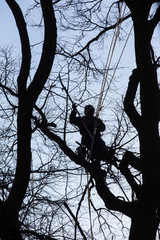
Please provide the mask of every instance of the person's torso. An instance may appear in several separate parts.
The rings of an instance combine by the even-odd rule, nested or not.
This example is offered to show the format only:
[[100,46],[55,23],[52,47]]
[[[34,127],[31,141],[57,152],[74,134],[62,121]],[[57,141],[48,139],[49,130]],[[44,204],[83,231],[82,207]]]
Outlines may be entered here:
[[[83,118],[82,116],[82,123],[80,127],[80,132],[82,136],[86,136],[86,137],[90,135],[92,136],[94,131],[94,129],[96,126],[96,117],[92,116],[93,117],[88,117],[84,116]],[[100,136],[100,132],[98,130],[96,133],[96,136]]]

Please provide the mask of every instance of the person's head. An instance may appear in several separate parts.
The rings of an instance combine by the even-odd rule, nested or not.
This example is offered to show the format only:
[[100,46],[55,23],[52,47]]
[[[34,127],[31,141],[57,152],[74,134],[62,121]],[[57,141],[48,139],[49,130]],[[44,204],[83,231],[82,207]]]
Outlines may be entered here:
[[93,116],[95,111],[95,108],[91,105],[86,105],[84,110],[85,116]]

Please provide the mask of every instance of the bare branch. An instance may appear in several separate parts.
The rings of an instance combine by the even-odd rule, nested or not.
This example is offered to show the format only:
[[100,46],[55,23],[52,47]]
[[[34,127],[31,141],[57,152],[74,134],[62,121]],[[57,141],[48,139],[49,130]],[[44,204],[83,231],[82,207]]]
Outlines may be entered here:
[[99,40],[100,37],[106,32],[117,27],[118,24],[122,22],[131,17],[131,14],[128,14],[128,15],[120,19],[119,20],[118,22],[113,25],[109,26],[110,27],[106,27],[98,34],[97,35],[97,36],[92,39],[79,51],[73,55],[73,57],[76,56],[82,52],[86,49],[89,49],[90,45],[94,42],[98,40]]
[[44,24],[45,32],[43,48],[41,57],[39,65],[32,82],[28,88],[28,99],[32,105],[35,103],[39,95],[42,90],[47,79],[50,73],[52,66],[55,54],[56,46],[57,32],[55,15],[54,14],[52,2],[51,0],[45,1],[46,0],[41,0],[42,12],[43,10]]
[[136,194],[138,199],[140,195],[141,196],[142,192],[141,194],[141,186],[137,184],[134,178],[129,169],[129,164],[139,170],[141,169],[140,164],[140,159],[136,158],[131,152],[126,152],[123,157],[121,162],[119,166],[120,168],[121,173],[124,175],[132,189]]
[[77,219],[74,215],[70,208],[66,202],[63,203],[65,207],[68,211],[75,222],[76,226],[77,226],[84,240],[87,240],[87,238],[84,233],[84,232],[81,227]]
[[26,26],[23,15],[19,6],[15,1],[11,0],[6,0],[6,1],[10,8],[14,16],[17,26],[19,32],[20,40],[21,38],[22,56],[22,62],[20,72],[18,78],[18,87],[19,97],[21,97],[23,98],[26,91],[26,86],[27,80],[29,75],[31,58],[30,45],[27,31]]
[[139,81],[139,77],[137,73],[134,71],[130,78],[130,83],[129,81],[128,87],[124,101],[124,109],[128,116],[132,124],[137,130],[138,131],[140,131],[141,122],[141,118],[134,105],[134,100],[138,85]]
[[151,32],[151,36],[153,33],[155,28],[160,21],[160,6],[159,6],[156,11],[156,12],[154,16],[149,22],[149,27]]

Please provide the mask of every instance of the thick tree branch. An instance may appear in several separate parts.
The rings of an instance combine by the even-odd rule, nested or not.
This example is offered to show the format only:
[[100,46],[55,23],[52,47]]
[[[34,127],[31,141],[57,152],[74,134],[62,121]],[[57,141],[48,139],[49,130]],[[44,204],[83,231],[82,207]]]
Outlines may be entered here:
[[57,143],[62,151],[73,161],[77,164],[85,168],[91,175],[95,180],[96,182],[96,188],[98,193],[104,202],[107,208],[121,212],[128,216],[131,216],[131,211],[132,203],[129,203],[119,199],[113,194],[107,186],[106,183],[106,175],[105,171],[101,169],[99,165],[92,163],[90,163],[86,161],[74,153],[66,144],[61,138],[49,130],[45,124],[39,124],[37,121],[37,127],[51,140]]
[[5,85],[4,85],[1,83],[0,82],[0,86],[3,90],[4,89],[9,92],[12,96],[17,97],[18,97],[18,94],[13,91],[13,90]]
[[19,6],[14,0],[6,0],[6,1],[12,12],[14,16],[17,26],[18,29],[21,42],[22,52],[22,60],[20,72],[18,78],[18,91],[19,97],[25,98],[24,97],[24,95],[26,91],[26,85],[29,74],[30,68],[31,58],[30,45],[27,31],[26,26],[23,15]]
[[50,73],[55,55],[56,48],[57,30],[56,25],[56,21],[53,8],[52,0],[41,0],[41,4],[44,20],[44,27],[45,31],[43,47],[42,53],[39,65],[32,82],[28,88],[28,99],[32,105],[35,103],[44,86],[45,83]]
[[96,188],[99,195],[104,202],[106,207],[111,210],[118,211],[130,217],[132,216],[132,209],[133,205],[132,202],[127,202],[123,200],[120,199],[113,194],[108,187],[104,178],[102,174],[94,174],[93,172],[93,176],[96,182]]
[[141,123],[141,118],[139,114],[135,108],[134,104],[134,100],[136,93],[139,81],[139,77],[136,71],[136,69],[131,76],[130,79],[128,86],[128,87],[124,101],[124,109],[130,120],[132,124],[137,130],[138,132],[140,131]]
[[139,170],[141,169],[140,164],[140,159],[136,158],[131,152],[126,152],[123,157],[119,167],[121,172],[125,177],[127,181],[131,187],[134,192],[136,193],[138,199],[141,195],[141,186],[137,184],[132,174],[131,173],[131,172],[128,167],[129,167],[130,164],[132,166]]
[[142,165],[140,159],[133,154],[132,152],[126,151],[125,156],[125,160],[127,163],[127,165],[130,165],[137,170],[141,172],[142,170]]
[[[26,94],[21,94],[25,92],[25,85],[28,72],[22,73],[19,79],[19,104],[18,108],[17,131],[17,163],[15,176],[10,194],[7,200],[7,205],[10,210],[11,214],[16,216],[20,208],[23,201],[30,178],[31,168],[31,133],[32,135],[31,126],[31,116],[32,110],[34,103],[38,97],[43,88],[45,81],[46,81],[51,69],[53,61],[55,50],[56,40],[55,42],[56,28],[54,13],[52,6],[52,0],[41,0],[41,6],[43,11],[45,26],[45,37],[43,51],[42,56],[35,78],[34,78],[32,87],[31,87],[27,97],[26,98]],[[16,18],[23,17],[20,13],[19,7],[15,3],[15,1],[7,0],[13,9]],[[22,25],[18,25],[20,33],[21,35],[24,28],[24,21]],[[23,58],[27,55],[24,49],[23,55],[24,54]],[[23,73],[25,80],[22,79]],[[20,81],[23,80],[23,83]]]
[[73,161],[77,164],[82,166],[86,168],[87,167],[87,163],[70,149],[64,141],[58,136],[53,132],[48,129],[48,125],[44,122],[40,123],[35,119],[35,123],[38,128],[51,140],[57,143],[62,151]]
[[[6,208],[8,218],[13,225],[17,219],[19,210],[23,201],[28,185],[30,174],[30,164],[31,160],[30,143],[30,122],[27,117],[25,120],[25,113],[28,109],[25,108],[27,100],[25,96],[26,96],[26,85],[29,74],[30,68],[31,57],[29,40],[27,31],[26,26],[23,15],[19,6],[14,0],[6,0],[6,1],[12,12],[14,16],[18,29],[21,42],[22,52],[22,62],[20,72],[17,80],[18,82],[18,95],[19,101],[18,112],[17,129],[18,127],[17,135],[17,139],[18,144],[17,149],[17,161],[16,172],[12,187],[8,198],[6,202],[7,207]],[[10,93],[14,95],[14,93],[10,91]]]
[[156,11],[156,12],[154,16],[149,22],[149,27],[151,32],[151,36],[153,33],[155,28],[160,21],[160,6],[159,6]]
[[150,9],[152,4],[152,0],[144,1],[146,0],[124,0],[126,4],[129,8],[131,11],[131,13],[132,19],[137,20],[140,18],[138,17],[143,15],[143,19],[146,20],[147,20]]

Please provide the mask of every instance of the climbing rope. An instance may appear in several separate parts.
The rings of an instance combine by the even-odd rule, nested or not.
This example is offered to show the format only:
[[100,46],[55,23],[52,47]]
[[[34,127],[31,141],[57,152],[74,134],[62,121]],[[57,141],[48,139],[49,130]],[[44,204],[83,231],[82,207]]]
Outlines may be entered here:
[[91,206],[91,191],[89,186],[90,180],[89,179],[89,175],[87,172],[87,180],[88,192],[87,190],[88,194],[88,198],[86,199],[88,199],[88,203],[89,215],[90,226],[91,236],[91,240],[95,239],[93,237],[93,232],[92,221]]
[[[121,15],[123,4],[124,3],[122,3],[119,14],[116,27],[115,27],[113,36],[111,42],[107,59],[104,71],[104,73],[101,88],[100,95],[98,103],[96,112],[96,116],[99,117],[99,114],[102,107],[102,100],[105,89],[106,83],[107,85],[107,80],[110,67],[113,56],[113,55],[115,48],[117,40],[119,35],[119,31],[121,26],[122,20],[125,14],[126,6],[126,4],[123,11],[122,18]],[[110,84],[109,84],[107,89],[111,88],[110,87]],[[118,66],[117,64],[115,70],[115,72]],[[120,20],[121,18],[121,22]]]
[[101,104],[103,105],[104,102],[108,92],[111,84],[113,80],[114,76],[119,64],[125,49],[127,44],[133,28],[133,24],[130,30],[124,45],[120,55],[117,63],[112,76],[110,81],[109,82],[108,86],[106,90],[105,92],[104,90],[105,94],[102,100]]
[[[123,10],[122,17],[121,14],[123,6],[123,2],[121,5],[121,7],[119,13],[119,14],[116,27],[114,30],[114,33],[111,42],[107,59],[105,67],[105,69],[102,82],[99,99],[98,102],[96,112],[96,119],[93,133],[91,146],[90,151],[89,160],[91,160],[94,144],[96,134],[97,130],[97,125],[99,116],[102,106],[103,103],[106,97],[107,93],[109,89],[114,76],[114,75],[112,76],[110,83],[109,82],[104,98],[103,96],[105,91],[105,87],[107,83],[107,79],[109,70],[111,63],[111,62],[115,48],[119,33],[120,28],[121,26],[122,20],[125,14],[126,6],[126,4]],[[114,72],[114,74],[117,68],[123,53],[125,48],[124,46],[121,54],[115,69]],[[128,36],[126,44],[125,42],[125,46],[127,43],[129,38]],[[121,22],[120,20],[121,18]],[[130,37],[130,34],[129,35]]]

